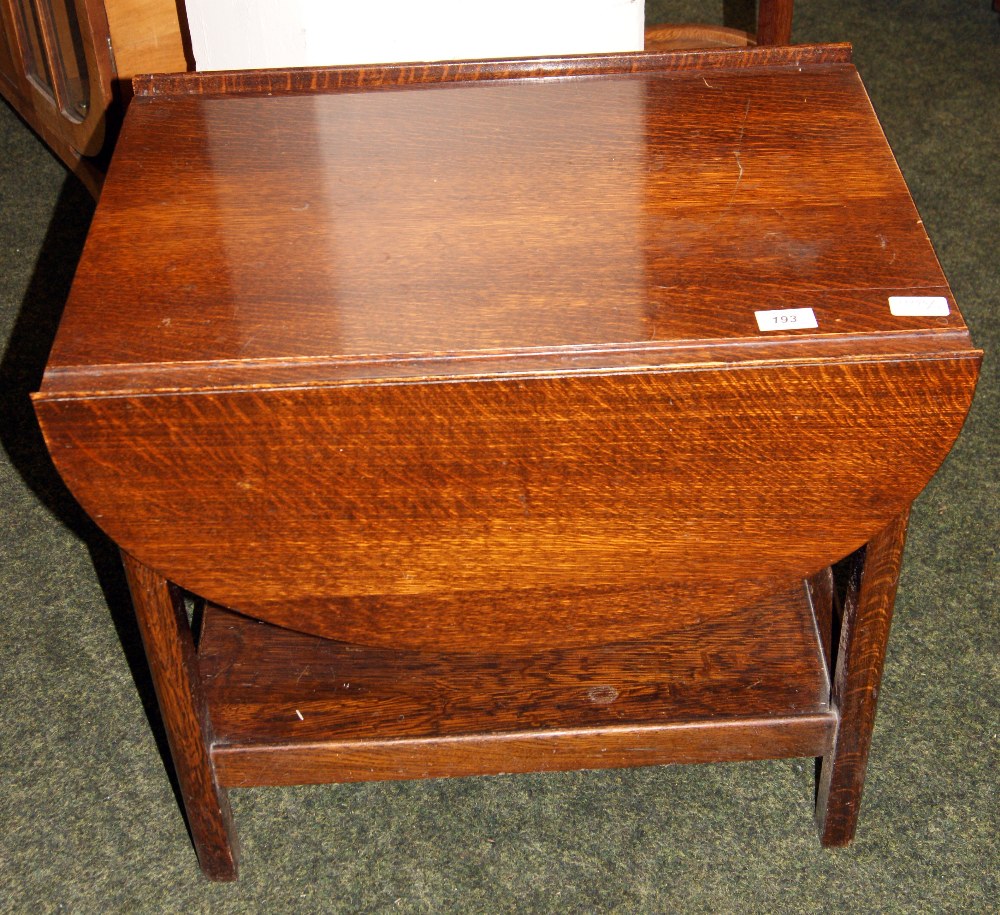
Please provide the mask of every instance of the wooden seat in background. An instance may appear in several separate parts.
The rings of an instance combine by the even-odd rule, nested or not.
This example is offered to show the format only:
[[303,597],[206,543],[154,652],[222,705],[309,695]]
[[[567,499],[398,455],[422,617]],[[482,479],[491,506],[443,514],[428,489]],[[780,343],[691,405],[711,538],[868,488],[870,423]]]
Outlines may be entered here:
[[756,20],[756,31],[752,33],[744,30],[720,25],[700,24],[652,24],[645,29],[645,50],[650,51],[664,51],[724,47],[748,47],[756,45],[786,45],[790,43],[793,6],[793,0],[758,0]]

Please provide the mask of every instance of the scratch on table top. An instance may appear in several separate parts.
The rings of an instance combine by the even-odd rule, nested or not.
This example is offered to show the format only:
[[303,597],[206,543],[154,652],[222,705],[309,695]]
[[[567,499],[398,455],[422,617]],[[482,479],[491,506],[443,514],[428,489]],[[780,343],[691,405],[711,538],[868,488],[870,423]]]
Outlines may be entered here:
[[734,153],[739,172],[737,179],[729,205],[731,205],[743,176],[744,170],[740,159],[745,130],[751,105],[749,98],[746,104],[743,118],[741,124],[739,134],[737,141],[737,148]]
[[712,224],[714,225],[723,219],[728,213],[732,207],[744,175],[744,167],[741,160],[741,153],[745,130],[751,106],[751,102],[748,98],[745,108],[743,118],[741,123],[734,156],[738,170],[737,178],[728,202],[716,221]]

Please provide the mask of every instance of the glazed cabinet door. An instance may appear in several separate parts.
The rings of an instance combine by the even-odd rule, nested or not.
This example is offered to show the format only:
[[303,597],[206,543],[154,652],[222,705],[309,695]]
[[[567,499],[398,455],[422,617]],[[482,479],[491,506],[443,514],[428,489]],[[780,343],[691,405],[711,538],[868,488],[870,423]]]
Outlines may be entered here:
[[76,171],[82,157],[93,156],[102,150],[105,138],[105,114],[111,99],[112,62],[106,17],[101,0],[3,0],[3,43],[0,54],[4,94],[8,99],[67,163]]
[[20,62],[20,56],[15,37],[13,22],[11,16],[12,8],[5,4],[0,6],[0,94],[20,110],[19,101],[23,103],[26,97],[27,88],[25,75]]

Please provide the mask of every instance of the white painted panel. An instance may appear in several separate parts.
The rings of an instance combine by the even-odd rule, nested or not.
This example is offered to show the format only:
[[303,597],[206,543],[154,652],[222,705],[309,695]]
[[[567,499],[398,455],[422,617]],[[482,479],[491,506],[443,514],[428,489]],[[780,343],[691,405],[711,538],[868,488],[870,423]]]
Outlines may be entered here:
[[639,50],[643,46],[644,0],[505,0],[503,4],[478,3],[473,0],[381,0],[376,4],[338,0],[185,0],[195,62],[199,70],[234,69],[500,57],[535,56]]

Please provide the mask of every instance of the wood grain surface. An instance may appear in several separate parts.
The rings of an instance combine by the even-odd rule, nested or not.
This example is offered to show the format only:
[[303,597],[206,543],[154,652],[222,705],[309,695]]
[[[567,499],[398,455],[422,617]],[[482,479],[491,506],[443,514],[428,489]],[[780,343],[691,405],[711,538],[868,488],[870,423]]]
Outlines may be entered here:
[[[753,592],[811,575],[855,549],[909,505],[948,451],[968,410],[978,357],[855,70],[839,47],[755,55],[636,55],[565,62],[492,62],[482,82],[482,66],[323,70],[326,87],[413,82],[390,90],[210,96],[199,74],[166,79],[180,94],[140,97],[132,107],[36,403],[54,459],[82,504],[120,545],[169,579],[222,605],[332,638],[417,646],[505,639],[514,651],[533,636],[564,644],[654,630],[681,590],[707,606],[737,579]],[[896,317],[888,311],[888,294],[939,294],[950,303],[946,317]],[[756,310],[812,307],[819,327],[761,332]],[[518,621],[522,597],[538,607],[540,631],[530,635]],[[608,619],[601,602],[613,587],[634,610]],[[467,605],[493,608],[473,620]]]
[[479,654],[370,648],[300,635],[212,607],[206,613],[199,656],[216,737],[212,754],[224,783],[231,785],[422,777],[791,755],[818,755],[828,750],[836,719],[829,705],[829,680],[802,581],[748,604],[738,590],[709,612],[678,606],[654,639],[609,643],[593,649],[554,649],[541,645],[518,656],[486,646]]
[[[233,853],[218,786],[407,777],[823,754],[819,804],[824,843],[848,842],[857,813],[908,507],[950,450],[971,403],[980,361],[845,46],[158,77],[140,79],[35,407],[55,464],[85,509],[122,546],[175,757],[194,793],[186,801],[208,873],[228,875]],[[846,604],[836,653],[830,564],[866,545],[864,570]],[[210,607],[198,659],[169,581],[244,616]],[[893,316],[889,295],[934,296],[947,302],[947,315]],[[757,311],[810,308],[817,326],[758,324]],[[833,705],[827,669],[837,654]]]
[[759,0],[757,7],[757,27],[756,40],[759,45],[787,45],[791,40],[793,9],[794,5],[793,0]]
[[[228,98],[188,96],[136,100],[117,149],[114,180],[104,193],[53,350],[43,389],[69,393],[213,386],[221,373],[227,384],[309,383],[326,371],[351,379],[411,377],[430,367],[446,374],[547,371],[576,360],[614,370],[623,349],[632,365],[670,362],[672,347],[694,350],[706,361],[758,358],[757,346],[841,345],[855,353],[880,353],[883,345],[945,346],[935,335],[967,332],[853,66],[826,64],[755,69],[662,70],[610,77],[411,86],[384,91]],[[895,317],[887,309],[892,294],[943,295],[952,305],[948,317]],[[761,333],[754,311],[812,307],[819,328]]]
[[[82,504],[116,541],[178,584],[225,606],[328,637],[395,645],[506,640],[512,650],[542,636],[563,644],[653,629],[671,606],[670,589],[687,589],[686,599],[710,603],[733,581],[787,581],[813,573],[861,545],[917,495],[950,447],[968,408],[977,359],[965,356],[905,361],[867,361],[427,384],[363,385],[180,395],[45,400],[38,408],[54,459]],[[612,587],[645,593],[626,613],[608,614],[586,590]],[[523,629],[518,596],[548,591],[535,631]],[[495,613],[476,619],[465,605],[491,594]],[[580,624],[602,620],[598,633]]]
[[845,598],[835,673],[832,685],[832,698],[838,714],[838,725],[833,749],[823,759],[818,782],[816,813],[823,845],[842,846],[852,842],[858,822],[869,752],[908,522],[908,511],[895,519],[857,555]]
[[117,79],[130,81],[138,73],[186,71],[191,65],[186,57],[184,33],[187,29],[186,21],[183,28],[180,21],[181,13],[176,0],[104,0],[110,32],[111,45],[113,49]]
[[201,676],[186,612],[179,590],[124,552],[122,558],[150,671],[165,728],[190,832],[204,873],[212,880],[235,880],[237,875],[239,849],[227,794],[218,781],[209,751],[214,739]]
[[672,24],[668,23],[648,25],[645,30],[644,48],[648,51],[663,51],[708,48],[740,48],[757,45],[789,45],[791,38],[793,0],[761,0],[757,3],[756,32],[749,32],[716,24]]
[[230,96],[293,94],[363,89],[368,90],[430,83],[481,82],[501,80],[604,76],[659,71],[668,72],[725,68],[743,69],[776,66],[809,66],[828,63],[849,63],[853,57],[850,45],[842,43],[746,49],[705,49],[666,53],[622,53],[538,58],[381,64],[368,66],[342,66],[261,70],[218,71],[194,73],[160,73],[136,76],[132,81],[135,95],[152,97],[169,97],[189,94]]

